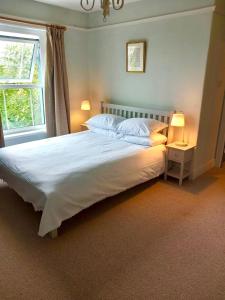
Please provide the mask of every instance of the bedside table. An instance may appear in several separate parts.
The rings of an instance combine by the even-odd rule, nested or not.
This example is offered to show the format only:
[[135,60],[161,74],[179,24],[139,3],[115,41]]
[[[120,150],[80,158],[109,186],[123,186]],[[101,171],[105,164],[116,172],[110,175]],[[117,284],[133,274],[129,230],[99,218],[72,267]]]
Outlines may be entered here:
[[82,131],[88,130],[88,125],[85,123],[81,124],[80,125],[81,132]]
[[166,145],[167,150],[166,153],[166,162],[164,179],[167,180],[167,177],[170,176],[179,180],[179,185],[181,186],[185,178],[190,177],[193,158],[195,147],[195,146],[190,145],[183,147],[178,146],[174,143],[173,143]]

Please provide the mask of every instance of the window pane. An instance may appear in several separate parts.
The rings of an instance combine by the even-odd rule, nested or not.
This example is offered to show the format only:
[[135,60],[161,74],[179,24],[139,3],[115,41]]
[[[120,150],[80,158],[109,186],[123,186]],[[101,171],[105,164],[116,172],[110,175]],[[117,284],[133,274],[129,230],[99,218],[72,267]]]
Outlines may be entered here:
[[4,105],[3,90],[0,90],[0,110],[2,122],[3,127],[4,131],[7,127],[6,123],[6,119]]
[[32,77],[32,64],[35,47],[35,43],[31,43],[18,41],[10,41],[2,39],[0,42],[0,81],[5,83],[10,81],[10,82],[14,80],[15,82],[28,81],[32,80],[31,75]]
[[32,100],[33,112],[33,118],[34,126],[43,125],[45,124],[45,119],[43,103],[43,97],[42,92],[43,94],[43,89],[39,88],[35,89],[31,89],[30,91],[30,95]]
[[36,45],[36,57],[34,59],[34,69],[32,75],[31,73],[32,77],[32,83],[35,84],[41,84],[42,82],[42,77],[41,70],[42,72],[41,63],[40,56],[41,58],[40,51],[40,45],[38,42]]
[[18,129],[19,128],[34,126],[43,125],[45,124],[43,103],[42,98],[42,88],[20,88],[16,89],[12,88],[10,89],[0,89],[0,111],[2,114],[2,118],[3,126],[4,130]]
[[40,51],[40,43],[38,39],[31,40],[30,37],[20,37],[11,35],[4,35],[4,32],[1,32],[0,41],[0,113],[2,117],[2,121],[5,134],[8,134],[33,130],[39,129],[37,126],[45,125],[45,118],[42,82],[42,73]]

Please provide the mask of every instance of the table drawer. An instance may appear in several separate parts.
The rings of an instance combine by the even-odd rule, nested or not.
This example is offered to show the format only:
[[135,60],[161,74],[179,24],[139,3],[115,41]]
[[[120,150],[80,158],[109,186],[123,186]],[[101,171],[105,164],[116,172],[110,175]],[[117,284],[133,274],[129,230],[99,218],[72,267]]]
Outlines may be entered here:
[[168,149],[168,159],[171,160],[178,162],[182,162],[184,159],[184,152],[182,151],[177,150],[173,149]]
[[193,156],[193,152],[192,149],[185,151],[174,149],[168,149],[168,159],[176,162],[184,162],[184,163],[192,160]]

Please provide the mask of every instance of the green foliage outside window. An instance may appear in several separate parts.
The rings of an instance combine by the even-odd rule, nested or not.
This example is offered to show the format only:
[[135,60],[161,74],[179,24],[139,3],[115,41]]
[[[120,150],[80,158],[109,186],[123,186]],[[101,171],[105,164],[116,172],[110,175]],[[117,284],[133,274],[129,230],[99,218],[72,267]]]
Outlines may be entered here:
[[2,40],[4,41],[0,41],[1,48],[0,57],[0,80],[7,82],[7,79],[14,79],[17,83],[20,79],[29,80],[30,78],[31,68],[31,64],[34,51],[34,43],[27,43],[7,41]]
[[[0,110],[4,130],[8,130],[40,125],[45,123],[43,115],[43,101],[42,88],[37,86],[30,89],[29,85],[37,85],[41,83],[40,76],[40,55],[38,47],[36,52],[35,49],[34,43],[10,42],[0,41]],[[34,60],[34,65],[32,68],[32,63],[33,55],[35,55]],[[5,88],[1,88],[3,84]],[[22,86],[26,84],[26,88]],[[6,85],[10,84],[9,87]]]

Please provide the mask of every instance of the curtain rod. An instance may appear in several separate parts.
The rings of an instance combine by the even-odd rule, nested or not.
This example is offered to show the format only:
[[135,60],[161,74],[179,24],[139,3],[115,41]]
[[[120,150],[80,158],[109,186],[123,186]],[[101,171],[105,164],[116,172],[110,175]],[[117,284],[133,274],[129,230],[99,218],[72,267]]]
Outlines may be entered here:
[[20,19],[15,18],[11,17],[1,16],[0,14],[0,20],[10,21],[20,23],[34,25],[43,27],[56,28],[65,30],[68,29],[64,26],[57,25],[53,24],[44,23],[32,21]]

